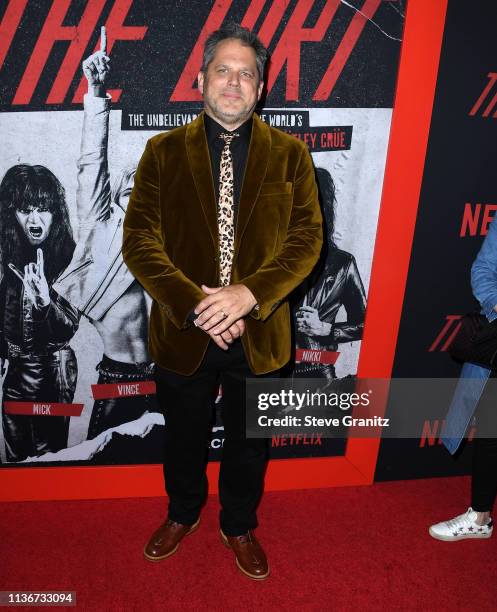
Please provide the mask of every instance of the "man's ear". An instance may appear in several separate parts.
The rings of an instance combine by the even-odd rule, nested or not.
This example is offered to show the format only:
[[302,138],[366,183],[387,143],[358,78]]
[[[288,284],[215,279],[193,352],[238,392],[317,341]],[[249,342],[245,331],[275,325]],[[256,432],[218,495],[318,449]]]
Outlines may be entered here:
[[257,100],[259,101],[262,94],[263,89],[264,85],[264,83],[262,80],[259,84],[258,89]]
[[204,73],[201,71],[200,71],[197,76],[198,88],[201,94],[203,95],[204,81]]

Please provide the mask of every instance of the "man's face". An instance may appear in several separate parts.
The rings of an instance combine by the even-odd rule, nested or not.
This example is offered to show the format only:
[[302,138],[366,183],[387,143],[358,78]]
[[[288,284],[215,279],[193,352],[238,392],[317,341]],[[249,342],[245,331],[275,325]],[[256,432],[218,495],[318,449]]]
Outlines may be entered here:
[[233,130],[246,121],[251,115],[262,92],[263,84],[259,79],[255,52],[251,47],[243,45],[237,39],[227,39],[217,45],[215,54],[207,69],[206,73],[200,72],[198,76],[198,83],[199,89],[203,96],[205,112],[229,130]]
[[15,211],[16,218],[31,245],[39,245],[48,237],[53,219],[53,214],[47,209],[39,207],[35,207],[29,206]]

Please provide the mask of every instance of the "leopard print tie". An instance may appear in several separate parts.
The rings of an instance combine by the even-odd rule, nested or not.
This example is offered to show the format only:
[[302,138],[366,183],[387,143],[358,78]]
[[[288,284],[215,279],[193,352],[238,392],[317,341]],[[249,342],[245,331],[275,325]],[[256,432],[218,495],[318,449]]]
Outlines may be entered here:
[[239,133],[221,133],[219,137],[224,140],[225,144],[221,156],[219,182],[218,221],[220,286],[225,286],[230,284],[234,247],[234,183],[233,162],[230,147],[233,138],[238,137]]

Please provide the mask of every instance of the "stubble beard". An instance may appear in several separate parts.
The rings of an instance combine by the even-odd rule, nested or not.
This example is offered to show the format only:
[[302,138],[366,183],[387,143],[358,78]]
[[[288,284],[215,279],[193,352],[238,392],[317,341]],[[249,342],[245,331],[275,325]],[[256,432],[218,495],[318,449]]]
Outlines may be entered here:
[[250,108],[245,106],[237,112],[232,112],[221,109],[219,105],[211,101],[204,100],[205,109],[216,119],[220,119],[224,123],[228,125],[242,124],[244,122],[251,116],[255,108],[255,104]]

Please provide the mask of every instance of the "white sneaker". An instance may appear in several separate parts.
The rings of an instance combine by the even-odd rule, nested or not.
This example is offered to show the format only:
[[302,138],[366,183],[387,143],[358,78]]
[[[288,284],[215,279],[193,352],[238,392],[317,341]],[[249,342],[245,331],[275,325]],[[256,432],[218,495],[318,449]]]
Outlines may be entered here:
[[465,513],[447,521],[438,523],[433,525],[429,528],[429,532],[432,537],[439,540],[448,541],[456,541],[468,538],[490,538],[493,530],[493,522],[491,517],[486,525],[478,525],[475,521],[478,514],[470,506]]

